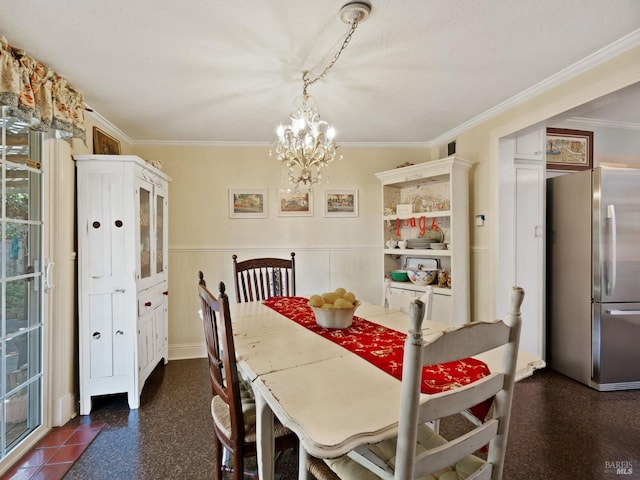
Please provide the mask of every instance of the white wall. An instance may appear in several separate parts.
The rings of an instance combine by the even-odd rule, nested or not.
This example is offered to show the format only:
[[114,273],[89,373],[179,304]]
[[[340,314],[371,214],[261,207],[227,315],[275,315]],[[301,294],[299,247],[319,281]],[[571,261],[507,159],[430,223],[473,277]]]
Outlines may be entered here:
[[[382,300],[383,265],[381,252],[382,236],[382,211],[381,186],[374,173],[392,168],[406,161],[417,163],[427,160],[428,149],[341,148],[344,159],[334,161],[329,168],[330,184],[315,185],[313,192],[314,215],[305,217],[277,216],[277,189],[281,186],[279,164],[269,153],[269,147],[221,147],[211,146],[137,145],[133,152],[148,161],[161,160],[164,170],[172,179],[169,196],[169,341],[170,359],[203,355],[202,325],[198,317],[197,274],[202,269],[210,289],[217,291],[219,281],[224,281],[231,298],[235,301],[231,256],[235,253],[241,260],[258,256],[278,256],[286,258],[293,250],[296,254],[297,294],[304,295],[326,292],[341,286],[353,292],[362,300],[378,303]],[[229,218],[228,189],[264,189],[268,191],[268,219],[245,219]],[[359,213],[357,217],[331,218],[324,217],[324,194],[329,189],[352,189],[358,191]]]

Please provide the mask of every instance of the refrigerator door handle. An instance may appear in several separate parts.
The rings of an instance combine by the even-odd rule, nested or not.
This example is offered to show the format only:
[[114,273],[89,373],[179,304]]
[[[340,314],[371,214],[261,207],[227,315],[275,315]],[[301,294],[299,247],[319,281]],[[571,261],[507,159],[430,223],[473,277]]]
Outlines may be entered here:
[[610,226],[609,231],[610,235],[609,240],[609,253],[607,261],[608,272],[607,284],[606,282],[607,295],[612,295],[615,288],[616,278],[616,265],[617,261],[616,256],[617,256],[616,247],[616,232],[617,228],[616,223],[615,206],[610,203],[607,207],[606,217],[609,221]]
[[626,310],[614,309],[612,310],[606,310],[606,313],[612,315],[640,315],[640,310]]

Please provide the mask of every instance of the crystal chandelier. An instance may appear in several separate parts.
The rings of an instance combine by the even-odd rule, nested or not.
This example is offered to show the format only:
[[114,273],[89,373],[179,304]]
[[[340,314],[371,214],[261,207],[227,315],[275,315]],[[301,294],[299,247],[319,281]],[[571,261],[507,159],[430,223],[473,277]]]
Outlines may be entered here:
[[313,185],[322,181],[322,170],[335,159],[338,148],[335,141],[335,129],[327,122],[321,119],[315,107],[315,101],[308,93],[308,87],[324,77],[336,62],[350,41],[359,23],[367,18],[371,10],[370,4],[362,2],[352,2],[343,6],[339,13],[342,21],[350,26],[342,45],[329,64],[320,75],[313,79],[309,79],[309,71],[304,71],[302,75],[303,83],[303,94],[297,98],[294,104],[294,110],[289,117],[291,123],[277,127],[277,139],[275,149],[276,158],[286,170],[289,182],[295,186],[295,190],[305,189],[310,191]]

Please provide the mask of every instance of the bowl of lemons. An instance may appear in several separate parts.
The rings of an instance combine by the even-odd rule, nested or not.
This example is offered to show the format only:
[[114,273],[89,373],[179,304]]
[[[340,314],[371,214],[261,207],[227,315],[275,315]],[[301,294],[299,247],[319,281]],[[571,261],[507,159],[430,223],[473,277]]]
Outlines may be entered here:
[[309,299],[309,305],[314,313],[315,319],[317,324],[325,328],[342,329],[352,325],[354,312],[360,304],[353,292],[349,292],[345,289],[341,287],[334,291],[313,295]]

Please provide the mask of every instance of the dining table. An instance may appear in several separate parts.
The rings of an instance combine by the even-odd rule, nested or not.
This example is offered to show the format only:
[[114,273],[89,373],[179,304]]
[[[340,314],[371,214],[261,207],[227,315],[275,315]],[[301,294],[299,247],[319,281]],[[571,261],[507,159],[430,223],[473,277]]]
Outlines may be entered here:
[[[304,297],[281,297],[271,300],[229,304],[239,373],[252,385],[256,402],[257,464],[259,479],[270,480],[274,478],[274,451],[273,428],[274,416],[298,436],[300,443],[299,479],[307,479],[306,460],[308,454],[321,458],[333,458],[343,455],[359,445],[380,441],[396,434],[400,409],[401,365],[395,365],[393,361],[382,369],[375,361],[376,356],[384,356],[383,348],[369,352],[369,359],[344,343],[346,333],[338,329],[323,329],[310,324],[313,315]],[[408,313],[361,301],[353,318],[376,330],[401,338],[405,336],[409,326]],[[519,352],[516,381],[545,366],[543,359],[526,352]],[[500,368],[502,352],[498,349],[477,357],[490,370]],[[425,319],[423,326],[424,340],[453,327]],[[359,328],[350,328],[349,334],[358,338]]]

